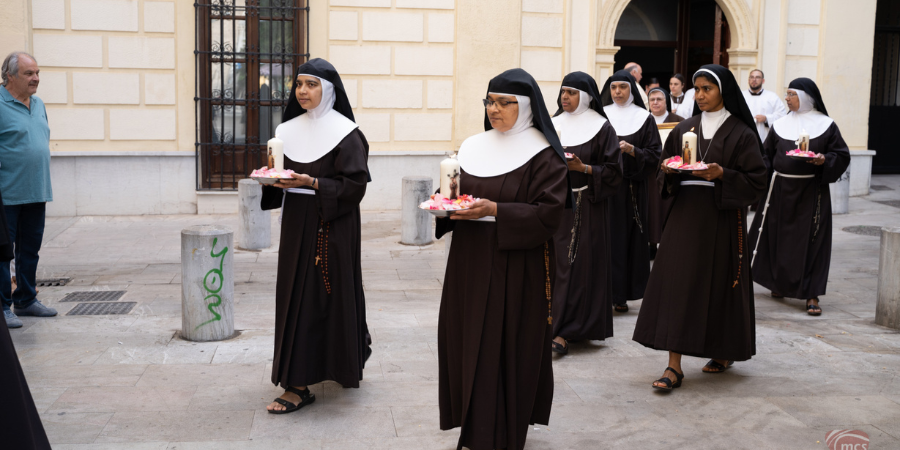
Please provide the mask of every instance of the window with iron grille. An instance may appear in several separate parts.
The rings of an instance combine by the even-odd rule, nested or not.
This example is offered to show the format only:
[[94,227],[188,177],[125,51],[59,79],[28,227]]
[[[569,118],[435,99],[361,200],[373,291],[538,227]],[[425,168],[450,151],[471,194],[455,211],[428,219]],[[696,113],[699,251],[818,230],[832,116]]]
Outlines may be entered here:
[[196,27],[197,33],[195,47],[196,70],[195,91],[197,186],[198,190],[235,190],[240,179],[248,177],[251,171],[266,164],[266,143],[273,135],[289,98],[294,74],[298,66],[308,59],[308,8],[306,0],[198,0],[195,4]]

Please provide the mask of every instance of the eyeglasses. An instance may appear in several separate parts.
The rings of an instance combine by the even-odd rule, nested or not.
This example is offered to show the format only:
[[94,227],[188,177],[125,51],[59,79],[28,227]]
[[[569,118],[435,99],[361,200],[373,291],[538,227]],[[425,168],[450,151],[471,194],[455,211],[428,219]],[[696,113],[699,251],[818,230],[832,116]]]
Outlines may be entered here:
[[482,101],[485,108],[496,105],[501,109],[506,108],[510,104],[517,104],[517,101],[509,101],[502,99],[496,101],[489,99],[483,99]]
[[785,95],[786,98],[790,98],[797,97],[797,94],[793,92],[788,91]]

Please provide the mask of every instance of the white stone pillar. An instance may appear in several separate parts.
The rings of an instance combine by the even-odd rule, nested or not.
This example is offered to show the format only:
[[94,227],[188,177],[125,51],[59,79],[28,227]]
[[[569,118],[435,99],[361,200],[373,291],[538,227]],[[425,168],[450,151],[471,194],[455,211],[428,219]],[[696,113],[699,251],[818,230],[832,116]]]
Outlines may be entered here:
[[239,209],[238,248],[246,250],[261,250],[271,246],[271,213],[261,209],[262,186],[257,181],[250,179],[241,179],[238,188]]
[[408,245],[426,245],[432,242],[432,229],[433,216],[429,213],[418,208],[419,204],[429,199],[433,189],[433,181],[431,177],[421,176],[405,176],[402,180],[401,213],[401,243]]
[[181,236],[182,290],[182,325],[181,336],[185,339],[193,341],[213,341],[227,339],[234,335],[233,312],[234,284],[233,257],[233,232],[225,227],[210,225],[199,225],[182,230]]
[[884,227],[881,234],[879,270],[876,312],[876,324],[900,330],[900,227]]
[[845,214],[849,213],[850,181],[850,169],[849,167],[840,178],[840,179],[830,185],[830,191],[833,214]]

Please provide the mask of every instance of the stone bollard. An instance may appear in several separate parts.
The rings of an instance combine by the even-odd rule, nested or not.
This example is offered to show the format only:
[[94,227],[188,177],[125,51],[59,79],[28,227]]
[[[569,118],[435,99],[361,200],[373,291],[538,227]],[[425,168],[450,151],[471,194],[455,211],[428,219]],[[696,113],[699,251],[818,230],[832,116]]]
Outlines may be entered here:
[[900,227],[884,227],[881,234],[879,272],[877,289],[876,324],[900,330]]
[[418,208],[419,204],[429,199],[432,193],[433,182],[431,177],[419,176],[406,176],[402,178],[401,215],[401,243],[408,245],[423,245],[432,243],[432,215]]
[[830,185],[830,191],[832,206],[832,214],[845,214],[849,213],[850,181],[850,169],[849,166],[843,175],[838,180]]
[[239,203],[239,209],[238,248],[246,250],[261,250],[271,246],[271,212],[262,210],[260,204],[262,193],[262,187],[257,181],[250,179],[241,179],[238,187]]
[[182,230],[181,236],[182,290],[182,325],[181,336],[185,339],[193,341],[213,341],[226,339],[232,337],[234,333],[233,309],[234,289],[233,254],[233,232],[225,227],[210,225],[199,225]]

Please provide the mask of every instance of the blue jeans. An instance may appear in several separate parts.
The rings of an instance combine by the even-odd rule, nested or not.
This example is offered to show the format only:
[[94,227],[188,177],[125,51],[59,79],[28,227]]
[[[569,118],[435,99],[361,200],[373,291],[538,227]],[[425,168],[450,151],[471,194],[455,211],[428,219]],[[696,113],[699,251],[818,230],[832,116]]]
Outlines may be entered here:
[[18,308],[25,308],[36,302],[36,273],[39,257],[38,253],[41,247],[45,224],[45,218],[46,202],[7,206],[3,206],[6,216],[10,240],[15,244],[14,250],[16,267],[17,289],[11,293],[11,285],[10,266],[8,262],[0,262],[0,296],[3,311],[9,310],[14,302]]

